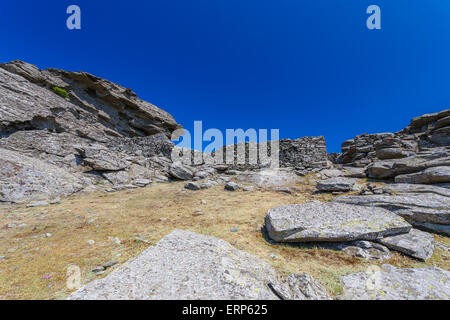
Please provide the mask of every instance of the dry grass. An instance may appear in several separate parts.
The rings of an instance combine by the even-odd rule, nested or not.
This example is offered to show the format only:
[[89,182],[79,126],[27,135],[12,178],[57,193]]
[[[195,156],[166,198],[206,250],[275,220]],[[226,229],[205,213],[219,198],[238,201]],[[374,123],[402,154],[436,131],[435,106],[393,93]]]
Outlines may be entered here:
[[[106,275],[109,271],[100,276],[89,271],[113,259],[122,263],[144,251],[150,245],[135,238],[145,238],[153,244],[175,229],[184,229],[218,237],[229,242],[237,248],[259,256],[284,274],[295,272],[308,272],[322,282],[333,295],[341,293],[340,275],[364,270],[371,264],[381,264],[347,256],[342,253],[318,248],[313,245],[292,246],[267,242],[261,230],[267,210],[272,207],[285,204],[301,203],[308,199],[331,200],[330,195],[313,195],[311,186],[299,185],[295,195],[286,194],[264,190],[228,192],[219,187],[200,191],[185,191],[181,182],[106,194],[100,193],[64,199],[60,204],[35,208],[20,206],[0,210],[0,256],[7,257],[0,260],[0,299],[64,299],[70,292],[66,287],[66,271],[68,266],[74,264],[81,268],[83,283]],[[449,254],[437,248],[434,257],[424,264],[397,253],[387,263],[402,267],[414,267],[433,265],[449,270]],[[9,223],[26,223],[24,227],[6,228]],[[120,244],[113,243],[108,237],[116,237],[122,240]],[[437,237],[437,240],[450,245],[448,238]],[[194,216],[196,210],[201,210],[204,215]],[[276,254],[277,259],[270,258],[269,254]],[[94,240],[95,244],[89,244],[87,240]],[[237,227],[238,232],[230,232]],[[203,205],[200,200],[207,200]]]

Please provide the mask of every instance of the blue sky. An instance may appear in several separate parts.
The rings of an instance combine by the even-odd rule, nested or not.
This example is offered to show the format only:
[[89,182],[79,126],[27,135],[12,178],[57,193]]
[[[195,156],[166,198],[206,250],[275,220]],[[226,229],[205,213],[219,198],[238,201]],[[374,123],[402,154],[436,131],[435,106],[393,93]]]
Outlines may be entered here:
[[[448,108],[450,101],[450,1],[438,0],[370,0],[276,0],[205,0],[89,1],[82,0],[60,1],[2,1],[0,8],[0,62],[19,59],[35,64],[41,68],[52,67],[76,71],[83,70],[133,89],[140,97],[168,111],[190,131],[195,120],[202,120],[204,128],[280,129],[280,138],[295,138],[305,136],[325,136],[329,153],[339,151],[341,143],[357,134],[396,131],[408,125],[411,117]],[[71,31],[66,28],[66,8],[71,4],[80,5],[82,12],[82,30]],[[382,13],[382,30],[367,30],[365,9],[372,4],[379,5]]]

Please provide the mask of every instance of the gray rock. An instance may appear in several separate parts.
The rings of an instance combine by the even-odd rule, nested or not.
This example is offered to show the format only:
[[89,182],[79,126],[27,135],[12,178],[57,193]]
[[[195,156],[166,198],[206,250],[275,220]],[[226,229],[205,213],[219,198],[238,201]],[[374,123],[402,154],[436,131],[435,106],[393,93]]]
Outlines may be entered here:
[[399,183],[401,184],[388,184],[382,187],[382,190],[384,193],[399,194],[426,193],[432,193],[437,194],[443,196],[450,197],[450,190],[446,188],[431,185],[413,184]]
[[434,167],[426,169],[423,171],[416,173],[395,176],[395,182],[398,183],[428,184],[439,183],[445,183],[450,182],[450,166],[444,166],[440,167]]
[[177,179],[182,180],[192,180],[194,176],[193,175],[192,171],[185,166],[179,163],[173,163],[170,168],[169,172],[171,176]]
[[431,140],[438,145],[445,146],[449,146],[450,144],[450,126],[446,126],[438,129],[434,131],[432,136]]
[[412,221],[413,225],[417,228],[426,231],[444,235],[449,237],[450,235],[450,225],[438,224],[426,222],[422,222]]
[[240,187],[237,183],[233,182],[228,182],[227,184],[226,182],[224,189],[228,191],[235,191],[239,189],[240,189]]
[[249,171],[243,172],[236,177],[240,181],[251,183],[259,187],[271,188],[287,186],[298,183],[302,180],[293,170],[289,169],[284,169],[266,169],[258,171],[253,172]]
[[289,205],[277,207],[269,210],[265,220],[265,224],[270,238],[276,241],[287,242],[326,241],[336,242],[358,240],[373,240],[397,233],[407,233],[412,228],[404,219],[387,210],[380,208],[372,208],[336,203],[314,202],[311,202],[300,205]]
[[337,177],[342,176],[344,173],[342,171],[335,169],[323,169],[325,170],[321,170],[319,174],[323,179]]
[[254,187],[252,186],[244,186],[243,189],[243,191],[248,191],[246,192],[250,191],[253,191],[254,189]]
[[79,178],[63,169],[40,160],[26,156],[16,152],[0,148],[0,201],[20,203],[36,200],[44,198],[51,199],[61,196],[68,196],[82,189],[84,184]]
[[[20,61],[14,61],[9,63],[0,64],[0,95],[2,99],[1,104],[9,107],[4,110],[0,110],[0,118],[7,127],[20,126],[26,126],[28,121],[32,127],[40,129],[44,127],[52,128],[60,132],[64,131],[82,135],[94,140],[103,140],[110,135],[115,138],[141,136],[162,133],[169,138],[174,130],[180,128],[171,115],[151,104],[138,98],[136,94],[130,90],[119,85],[84,72],[72,72],[55,69],[39,70],[36,66]],[[70,99],[65,99],[54,93],[51,89],[55,86],[66,89]],[[58,117],[51,117],[56,113]]]
[[404,158],[412,154],[409,152],[405,151],[400,148],[382,148],[384,149],[380,149],[376,150],[376,154],[379,159],[393,159]]
[[283,300],[291,300],[289,299],[298,300],[332,300],[331,296],[330,296],[326,290],[320,283],[307,273],[303,273],[301,274],[293,274],[289,275],[286,279],[287,286],[281,287],[274,286],[273,288],[277,293]]
[[316,186],[319,191],[328,192],[338,191],[339,192],[346,192],[352,190],[355,184],[355,180],[350,178],[334,177],[336,178],[331,178],[323,180],[318,181]]
[[45,201],[35,201],[33,202],[32,202],[26,205],[28,207],[34,207],[45,206],[49,205],[49,202]]
[[126,184],[130,181],[130,177],[128,173],[125,171],[114,171],[110,172],[106,172],[102,173],[102,176],[112,183],[114,185],[122,185]]
[[406,268],[404,269],[396,268],[390,265],[383,265],[381,270],[375,268],[370,270],[345,276],[342,278],[343,286],[343,292],[342,299],[351,300],[448,300],[450,296],[450,272],[436,267],[420,268]]
[[201,170],[202,171],[197,171],[194,176],[201,179],[205,179],[211,175],[209,172]]
[[433,255],[434,247],[434,237],[429,233],[414,229],[411,229],[409,233],[390,236],[388,236],[378,240],[378,242],[392,249],[406,254],[423,261],[427,261]]
[[189,182],[187,183],[186,183],[184,187],[185,189],[194,190],[200,190],[201,188],[198,183],[194,182]]
[[393,211],[404,218],[413,225],[417,222],[424,222],[442,224],[450,224],[450,210],[448,206],[449,201],[447,197],[433,193],[410,193],[406,194],[382,195],[343,196],[333,199],[333,202],[344,203],[372,207],[382,207]]
[[[201,235],[187,231],[176,230],[164,238],[155,246],[149,248],[136,258],[123,265],[104,278],[93,281],[72,294],[68,299],[99,300],[127,299],[134,300],[164,300],[168,299],[179,300],[191,299],[196,300],[233,300],[238,299],[275,300],[280,298],[271,288],[281,288],[278,290],[289,293],[284,298],[292,299],[296,297],[290,291],[289,285],[283,282],[273,268],[258,258],[254,256],[234,248],[227,242],[213,237]],[[307,288],[307,292],[311,292],[309,296],[314,296],[315,290]]]
[[381,261],[391,259],[392,255],[390,251],[383,250],[372,246],[368,248],[364,248],[357,246],[348,245],[343,248],[342,251],[343,252],[348,255],[351,256],[368,260],[377,260]]
[[364,168],[358,168],[350,167],[346,167],[345,170],[342,171],[342,175],[343,177],[354,178],[365,178],[366,176],[366,169]]
[[125,169],[130,166],[130,162],[126,160],[127,155],[109,150],[104,146],[100,145],[96,145],[94,146],[75,146],[75,148],[80,154],[83,158],[84,163],[88,166],[92,167],[94,170],[103,171],[116,171]]
[[151,182],[151,180],[147,179],[134,179],[132,183],[137,186],[142,187],[144,187],[150,184]]

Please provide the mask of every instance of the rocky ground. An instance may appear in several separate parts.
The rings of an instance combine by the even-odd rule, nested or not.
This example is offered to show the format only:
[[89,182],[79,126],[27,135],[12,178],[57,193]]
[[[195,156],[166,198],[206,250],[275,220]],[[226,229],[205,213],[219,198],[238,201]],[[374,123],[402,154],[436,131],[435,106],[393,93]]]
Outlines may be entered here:
[[[175,148],[169,138],[181,128],[170,114],[138,98],[131,90],[84,72],[71,72],[55,69],[42,70],[19,60],[0,66],[0,298],[99,299],[450,299],[449,191],[450,179],[450,110],[411,119],[411,125],[396,133],[364,134],[342,143],[342,154],[327,154],[323,136],[280,140],[280,169],[271,169],[267,158],[258,158],[256,164],[200,162],[196,164],[172,161],[172,153],[199,154]],[[72,267],[79,268],[82,288],[75,292],[65,286]]]

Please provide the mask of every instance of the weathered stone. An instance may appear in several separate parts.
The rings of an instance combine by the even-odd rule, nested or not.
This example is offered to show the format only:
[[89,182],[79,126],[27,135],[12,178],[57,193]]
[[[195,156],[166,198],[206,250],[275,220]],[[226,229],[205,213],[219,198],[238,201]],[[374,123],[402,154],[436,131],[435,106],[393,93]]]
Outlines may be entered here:
[[450,210],[448,204],[449,202],[448,197],[433,193],[410,193],[406,194],[382,195],[343,196],[333,199],[333,202],[344,203],[363,206],[374,207],[380,207],[392,210],[397,214],[403,217],[414,226],[416,222],[425,222],[443,224],[450,224]]
[[347,167],[343,170],[342,171],[342,175],[343,177],[354,178],[365,178],[366,176],[366,172],[365,174],[366,169],[364,168],[359,168]]
[[[284,292],[291,292],[288,284],[283,282],[273,268],[258,258],[254,256],[234,248],[227,242],[213,237],[201,235],[187,231],[176,230],[164,238],[155,246],[149,248],[136,258],[126,263],[104,278],[91,282],[72,294],[68,299],[104,300],[121,299],[140,300],[149,299],[162,300],[169,299],[180,300],[191,299],[196,300],[200,299],[217,300],[252,299],[261,300],[266,299],[275,300],[280,298],[271,288],[279,288]],[[303,290],[312,297],[325,295],[323,293],[315,295],[318,290],[307,287]],[[292,299],[297,297],[291,293],[282,298]],[[295,284],[302,285],[303,281]]]
[[191,170],[179,163],[173,163],[170,168],[170,172],[169,170],[170,175],[177,179],[182,180],[192,180],[194,176]]
[[434,131],[432,136],[431,140],[438,145],[443,146],[449,146],[450,144],[450,126],[446,126],[438,129]]
[[[180,128],[171,115],[153,105],[138,98],[136,94],[129,89],[84,72],[72,72],[54,69],[40,70],[36,67],[21,61],[15,61],[8,63],[0,64],[0,95],[2,99],[2,105],[9,106],[3,113],[0,109],[0,118],[6,126],[15,131],[14,127],[29,126],[40,129],[46,126],[54,129],[60,132],[64,131],[84,135],[94,140],[103,140],[110,135],[121,137],[143,136],[158,133],[164,133],[168,138],[174,130]],[[56,86],[64,88],[70,97],[66,100],[54,93],[51,89]],[[15,112],[8,112],[8,109]]]
[[110,172],[104,172],[102,175],[109,181],[113,184],[116,185],[123,185],[127,184],[130,180],[130,178],[127,172],[125,171],[114,171]]
[[28,207],[34,207],[45,206],[49,205],[49,202],[45,201],[35,201],[33,202],[32,202],[26,205]]
[[142,187],[144,187],[150,184],[151,182],[151,180],[147,179],[134,179],[132,183],[137,186]]
[[81,180],[72,174],[63,169],[34,158],[31,158],[19,153],[10,150],[0,149],[0,201],[20,203],[30,201],[42,199],[53,199],[60,195],[67,196],[76,192],[83,188],[83,184]]
[[75,149],[80,152],[81,155],[85,164],[91,167],[95,170],[104,171],[116,171],[125,169],[130,166],[130,162],[124,159],[128,156],[124,154],[113,152],[105,147],[100,145],[94,146],[76,146]]
[[370,208],[336,203],[314,202],[311,202],[300,205],[289,205],[277,207],[269,210],[265,220],[266,228],[270,237],[275,241],[286,242],[327,241],[336,242],[358,240],[373,240],[397,233],[407,233],[412,228],[404,219],[387,210],[380,208]]
[[331,296],[330,296],[326,290],[320,283],[307,273],[300,274],[291,274],[286,278],[286,282],[287,286],[281,287],[273,286],[273,288],[277,293],[283,300],[332,300]]
[[426,261],[433,255],[434,247],[434,238],[431,234],[415,229],[411,229],[409,233],[390,236],[388,236],[378,240],[378,242],[394,250],[404,253],[413,257],[421,260]]
[[417,228],[426,231],[444,235],[450,237],[450,225],[438,224],[426,222],[422,222],[412,221],[413,225]]
[[298,183],[302,180],[300,178],[293,170],[287,169],[264,169],[264,170],[253,172],[250,171],[244,172],[237,176],[237,179],[240,181],[246,182],[254,184],[259,187],[264,187],[269,188],[287,186]]
[[423,171],[416,173],[395,176],[395,182],[398,183],[428,184],[439,183],[445,183],[450,182],[450,166],[444,166],[440,167],[434,167],[426,169]]
[[193,182],[189,182],[187,183],[186,183],[184,187],[185,189],[194,190],[200,190],[201,188],[198,183]]
[[391,259],[392,255],[390,251],[381,250],[372,246],[368,248],[363,248],[356,246],[348,245],[350,246],[345,246],[341,251],[350,256],[361,258],[368,260],[377,260],[381,261]]
[[355,179],[338,177],[334,177],[336,178],[331,178],[323,180],[318,181],[316,186],[319,191],[328,192],[338,191],[341,192],[346,192],[352,190],[355,184]]
[[420,268],[406,268],[404,269],[396,268],[390,265],[383,265],[381,269],[371,269],[366,272],[362,272],[348,275],[342,278],[343,286],[343,292],[342,299],[351,300],[448,300],[450,296],[450,272],[436,267]]
[[240,189],[240,187],[237,183],[233,182],[228,182],[227,184],[226,182],[224,189],[230,191],[235,191],[239,189]]
[[382,191],[385,193],[397,194],[420,193],[432,193],[448,197],[450,197],[450,190],[446,188],[431,185],[411,184],[407,184],[401,183],[399,184],[388,184],[382,187]]

